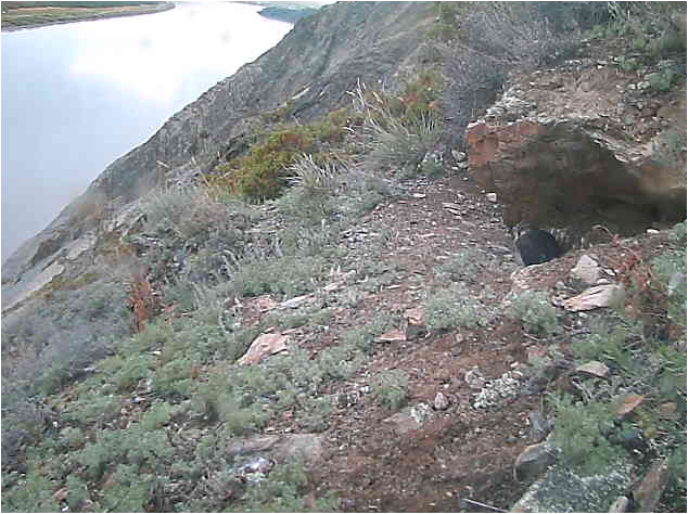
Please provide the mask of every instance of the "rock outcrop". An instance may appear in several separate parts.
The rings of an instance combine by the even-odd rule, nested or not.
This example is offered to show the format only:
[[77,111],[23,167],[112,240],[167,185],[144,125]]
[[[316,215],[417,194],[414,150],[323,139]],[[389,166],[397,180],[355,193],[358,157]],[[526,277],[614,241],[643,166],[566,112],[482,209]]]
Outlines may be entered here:
[[[563,66],[536,72],[514,80],[500,100],[488,110],[485,116],[467,128],[467,141],[471,174],[484,189],[495,192],[503,205],[505,223],[512,226],[520,222],[547,229],[566,228],[564,240],[573,247],[585,243],[592,226],[601,225],[616,233],[627,235],[638,233],[658,223],[680,221],[686,216],[685,122],[685,90],[665,93],[649,86],[649,80],[638,81],[638,76],[623,71],[617,62],[610,60],[580,59],[566,62]],[[639,70],[640,77],[645,79],[682,66],[673,61],[663,61],[655,68]]]

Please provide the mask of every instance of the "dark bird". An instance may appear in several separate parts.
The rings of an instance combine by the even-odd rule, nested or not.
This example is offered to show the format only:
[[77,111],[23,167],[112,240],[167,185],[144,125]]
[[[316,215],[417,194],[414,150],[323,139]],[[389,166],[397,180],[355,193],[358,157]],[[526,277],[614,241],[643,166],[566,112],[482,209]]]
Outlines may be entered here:
[[553,235],[546,231],[540,229],[527,227],[519,229],[517,225],[514,232],[516,249],[517,249],[525,266],[544,263],[561,256],[561,248]]

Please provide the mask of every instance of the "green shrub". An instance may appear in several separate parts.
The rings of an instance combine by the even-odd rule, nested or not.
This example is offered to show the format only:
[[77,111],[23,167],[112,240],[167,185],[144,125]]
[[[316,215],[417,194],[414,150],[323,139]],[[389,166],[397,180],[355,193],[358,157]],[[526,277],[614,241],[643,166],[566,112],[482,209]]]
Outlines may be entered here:
[[577,341],[572,347],[573,354],[581,363],[592,360],[600,361],[628,376],[636,376],[640,370],[634,354],[628,349],[642,339],[642,327],[640,323],[629,322],[621,319],[604,317],[590,322],[590,336],[583,340]]
[[394,327],[396,323],[394,317],[387,313],[381,312],[376,315],[369,323],[361,327],[349,330],[342,335],[342,340],[347,347],[353,347],[368,353],[372,353],[376,339],[388,330]]
[[356,372],[364,364],[364,356],[352,345],[339,345],[330,347],[318,353],[317,362],[325,378],[332,380],[346,380]]
[[189,309],[196,306],[196,295],[202,285],[216,283],[227,277],[227,260],[235,256],[241,256],[246,244],[246,231],[255,223],[256,211],[237,198],[228,198],[215,193],[216,189],[195,186],[166,190],[148,197],[143,209],[146,215],[146,222],[143,228],[148,237],[136,237],[135,241],[143,255],[143,263],[149,267],[149,279],[168,285],[164,291],[170,297],[167,303],[181,303],[180,308]]
[[123,341],[120,345],[119,356],[125,357],[142,352],[158,349],[164,346],[166,342],[172,338],[173,333],[171,324],[160,322],[156,320],[146,325],[145,329],[140,332],[129,339]]
[[328,419],[332,410],[333,399],[330,397],[325,397],[312,400],[308,405],[305,415],[301,418],[303,424],[308,431],[317,432],[321,432],[327,429],[329,425]]
[[172,399],[186,398],[191,394],[192,380],[191,376],[193,364],[190,360],[184,358],[171,361],[154,373],[152,381],[152,388],[154,392],[162,397]]
[[267,136],[265,142],[253,146],[247,155],[236,159],[218,168],[221,177],[213,181],[214,185],[221,186],[226,185],[233,193],[250,198],[260,200],[275,198],[287,184],[288,168],[294,164],[300,155],[307,153],[311,153],[315,150],[313,138],[309,131],[303,128],[295,126],[276,130]]
[[232,278],[232,284],[238,294],[245,296],[259,296],[263,294],[274,294],[283,295],[288,298],[302,295],[311,291],[324,279],[327,263],[321,257],[304,257],[284,256],[284,257],[267,260],[258,260],[243,262]]
[[81,450],[74,452],[76,462],[84,466],[86,472],[91,479],[100,479],[106,470],[117,464],[124,464],[134,466],[138,469],[145,465],[148,469],[161,470],[167,465],[167,459],[173,455],[174,449],[170,444],[164,430],[147,430],[138,424],[134,424],[128,428],[120,430],[103,430],[98,432],[96,441],[88,444]]
[[66,486],[68,491],[66,499],[70,509],[73,512],[77,512],[82,511],[83,504],[89,497],[88,487],[85,481],[75,475],[68,475],[66,482]]
[[86,440],[84,433],[80,428],[76,427],[65,427],[60,433],[62,444],[68,449],[75,449],[83,447]]
[[387,370],[376,375],[372,383],[372,393],[383,407],[393,410],[397,410],[404,406],[407,400],[408,392],[408,375],[404,372],[400,370]]
[[266,479],[247,489],[246,493],[239,504],[231,510],[235,512],[336,512],[339,503],[335,495],[329,494],[316,500],[315,505],[309,507],[305,500],[308,483],[308,479],[304,469],[303,460],[296,459],[275,467]]
[[664,252],[652,262],[653,269],[659,279],[668,298],[667,313],[669,320],[681,327],[684,334],[686,330],[686,221],[676,225],[670,233],[671,248]]
[[54,492],[52,483],[49,479],[34,471],[30,471],[20,486],[16,486],[9,490],[3,491],[2,498],[2,510],[6,512],[59,512],[61,509],[53,497]]
[[151,499],[151,476],[146,474],[141,475],[135,466],[123,464],[119,464],[109,480],[109,487],[104,489],[103,502],[103,506],[107,512],[146,512],[147,505]]
[[522,293],[512,300],[509,313],[512,318],[520,320],[523,324],[526,331],[532,334],[548,336],[554,335],[560,333],[562,329],[557,316],[558,313],[557,308],[550,303],[548,295],[543,292],[527,291]]
[[247,406],[242,406],[242,401],[239,395],[235,395],[230,392],[226,392],[219,395],[214,402],[213,407],[217,412],[218,419],[233,435],[241,435],[253,432],[266,425],[270,417],[270,413],[262,408],[260,402],[254,402]]
[[436,292],[422,303],[425,310],[427,326],[431,331],[445,331],[456,327],[473,328],[480,326],[485,326],[491,322],[494,317],[494,311],[474,296],[465,285],[458,283]]
[[439,266],[438,276],[441,280],[462,281],[470,283],[474,283],[479,273],[484,267],[489,266],[488,256],[483,252],[473,247],[468,247],[453,255]]
[[670,68],[664,68],[662,71],[649,75],[648,79],[650,86],[654,91],[665,92],[670,91],[674,83],[677,78],[677,74]]
[[121,399],[98,390],[93,390],[79,396],[78,400],[69,406],[69,410],[65,412],[65,418],[70,422],[77,424],[83,424],[87,425],[99,422],[106,423],[118,416],[121,409]]
[[133,389],[141,380],[149,375],[153,367],[153,358],[147,354],[137,354],[129,357],[123,361],[121,367],[112,377],[112,383],[114,383],[119,391],[125,391]]
[[550,400],[555,410],[556,422],[552,442],[561,451],[561,455],[566,465],[581,475],[593,475],[603,471],[611,464],[617,460],[623,452],[610,444],[605,435],[613,426],[613,410],[611,405],[597,402],[574,402],[571,397],[566,395],[559,396],[551,395]]
[[670,454],[668,462],[668,471],[669,479],[667,488],[664,494],[664,500],[673,508],[675,512],[684,512],[686,508],[686,434],[685,428],[680,434],[676,447]]
[[177,410],[170,404],[165,402],[155,401],[150,408],[141,418],[139,428],[145,432],[152,432],[168,424]]

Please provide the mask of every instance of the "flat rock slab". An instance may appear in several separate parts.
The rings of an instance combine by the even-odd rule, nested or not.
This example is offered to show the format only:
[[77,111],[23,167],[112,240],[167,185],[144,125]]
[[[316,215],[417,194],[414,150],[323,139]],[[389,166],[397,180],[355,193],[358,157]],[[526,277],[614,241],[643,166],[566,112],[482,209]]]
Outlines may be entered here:
[[289,336],[278,333],[271,333],[269,334],[264,334],[255,339],[246,353],[238,362],[239,365],[256,364],[266,357],[286,350]]
[[597,361],[590,361],[581,365],[580,365],[575,368],[577,372],[591,375],[596,376],[600,378],[604,378],[608,376],[610,371],[608,366],[601,362]]
[[589,288],[579,295],[565,300],[562,305],[566,310],[574,312],[592,310],[605,307],[622,307],[625,300],[625,290],[623,286],[611,284],[605,284]]
[[586,477],[581,477],[567,469],[561,464],[557,464],[549,468],[545,476],[533,484],[509,512],[527,512],[531,513],[552,512],[608,512],[612,504],[624,493],[631,482],[630,467],[620,463],[614,466],[610,466],[608,471],[597,475]]
[[413,430],[420,429],[433,414],[432,409],[429,405],[421,403],[412,407],[408,407],[384,420],[384,423],[390,424],[395,433],[402,435]]
[[279,462],[283,462],[296,457],[301,457],[308,463],[316,462],[321,458],[323,450],[322,436],[309,433],[278,436],[261,436],[249,438],[236,439],[227,447],[227,454],[234,456],[246,456],[258,454],[264,454]]

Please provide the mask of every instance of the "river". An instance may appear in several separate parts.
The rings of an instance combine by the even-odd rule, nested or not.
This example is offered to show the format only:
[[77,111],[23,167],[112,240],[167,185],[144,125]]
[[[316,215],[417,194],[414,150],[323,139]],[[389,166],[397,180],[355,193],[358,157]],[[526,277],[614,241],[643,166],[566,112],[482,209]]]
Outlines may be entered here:
[[2,33],[2,159],[2,261],[23,242],[47,226],[68,203],[84,191],[109,163],[149,138],[167,119],[216,83],[274,46],[291,28],[291,24],[261,17],[256,6],[225,2],[178,2],[176,8],[162,13],[60,25]]

